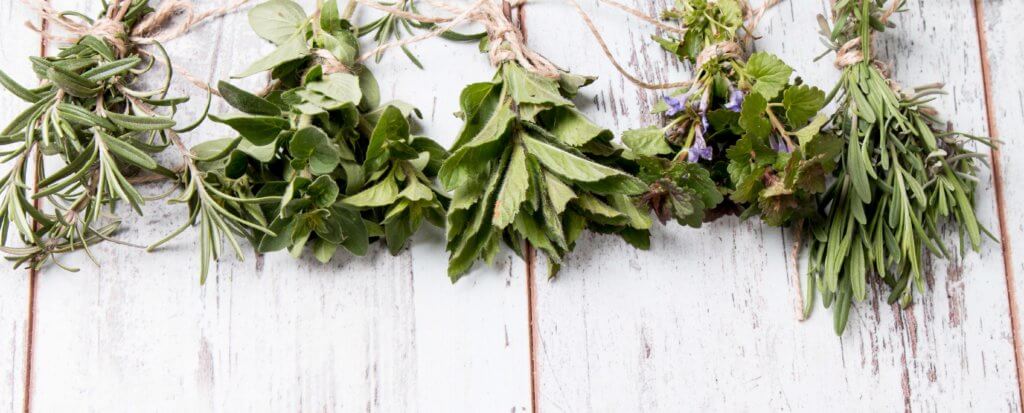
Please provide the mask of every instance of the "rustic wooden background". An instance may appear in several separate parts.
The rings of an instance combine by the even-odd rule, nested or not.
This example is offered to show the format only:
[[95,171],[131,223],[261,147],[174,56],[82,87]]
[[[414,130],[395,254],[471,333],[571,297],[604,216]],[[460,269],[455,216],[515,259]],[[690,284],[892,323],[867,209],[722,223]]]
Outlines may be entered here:
[[[446,257],[438,230],[421,231],[412,247],[394,258],[381,248],[360,260],[339,254],[329,266],[280,254],[219,262],[205,287],[198,284],[194,233],[187,233],[158,254],[102,245],[98,268],[79,255],[69,259],[83,270],[73,275],[51,267],[32,280],[25,271],[0,268],[0,346],[0,411],[675,411],[684,410],[1021,411],[1017,303],[1024,289],[1012,276],[1024,268],[1011,254],[1011,240],[1024,239],[1024,193],[1009,188],[999,197],[997,182],[1024,178],[1024,167],[1009,159],[1024,152],[1024,142],[1013,136],[1024,128],[1024,2],[1017,0],[916,0],[896,21],[899,28],[880,37],[882,55],[894,64],[895,79],[908,86],[944,80],[950,94],[936,103],[963,130],[1001,136],[1005,143],[995,177],[985,174],[978,204],[982,222],[1004,239],[986,244],[982,252],[928,265],[929,293],[905,311],[872,300],[857,305],[845,337],[834,336],[828,312],[818,308],[807,322],[795,321],[789,252],[793,234],[752,221],[725,219],[699,230],[659,226],[651,252],[635,251],[608,237],[586,237],[557,280],[548,281],[543,264],[526,263],[506,253],[493,268],[480,268],[454,286],[445,275]],[[659,94],[637,89],[614,71],[573,11],[561,0],[536,0],[523,7],[530,45],[568,70],[602,77],[577,100],[587,115],[618,132],[657,121],[645,112]],[[472,45],[433,40],[412,47],[428,70],[418,70],[395,51],[373,67],[385,96],[413,102],[424,111],[424,133],[449,144],[459,128],[457,97],[465,83],[489,79],[493,70]],[[211,83],[235,73],[271,48],[250,31],[244,12],[205,24],[167,46],[176,62]],[[781,55],[808,82],[828,89],[839,76],[828,58],[815,64],[812,59],[821,52],[814,16],[826,10],[828,0],[787,0],[764,16],[756,48]],[[582,2],[604,32],[616,56],[643,78],[661,81],[684,79],[689,71],[650,43],[651,27],[594,0]],[[40,53],[39,37],[22,24],[38,18],[17,0],[0,1],[0,59],[4,70],[23,83],[34,82],[26,57]],[[157,239],[182,221],[184,209],[153,202],[142,217],[131,218],[122,237],[142,244]],[[57,8],[98,11],[97,0],[53,0]],[[1,94],[0,119],[8,119],[24,107],[14,97]],[[187,137],[194,143],[230,133],[209,124]],[[670,1],[626,0],[653,15]],[[202,99],[201,93],[180,81],[174,91]],[[266,80],[258,76],[238,83],[256,90]],[[219,6],[218,0],[195,0],[199,8]],[[224,102],[215,102],[214,114],[229,111]],[[315,0],[300,1],[311,11]],[[362,20],[375,13],[360,9]]]

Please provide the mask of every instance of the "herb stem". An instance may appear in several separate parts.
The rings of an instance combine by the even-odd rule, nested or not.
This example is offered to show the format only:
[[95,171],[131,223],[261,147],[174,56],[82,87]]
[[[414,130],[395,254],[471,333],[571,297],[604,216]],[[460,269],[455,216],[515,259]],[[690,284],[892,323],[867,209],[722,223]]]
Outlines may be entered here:
[[358,5],[358,0],[349,0],[342,14],[342,19],[349,20],[353,16],[356,9]]

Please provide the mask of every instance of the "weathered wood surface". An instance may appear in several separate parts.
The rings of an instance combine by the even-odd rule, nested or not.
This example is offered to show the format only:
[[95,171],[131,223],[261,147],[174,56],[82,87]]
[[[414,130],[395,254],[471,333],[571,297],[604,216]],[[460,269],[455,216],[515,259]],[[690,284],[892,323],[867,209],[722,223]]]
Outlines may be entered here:
[[[280,254],[221,261],[205,286],[198,285],[194,233],[188,233],[156,254],[102,245],[100,269],[78,255],[69,262],[83,268],[76,275],[49,268],[37,279],[31,396],[33,411],[409,411],[671,411],[729,407],[733,410],[840,410],[1021,411],[1001,247],[993,242],[950,265],[932,262],[928,279],[932,291],[906,312],[870,302],[857,305],[845,337],[834,337],[828,312],[820,308],[804,323],[795,322],[789,253],[792,235],[753,221],[726,219],[701,229],[657,228],[651,252],[634,251],[611,237],[587,237],[556,280],[548,282],[540,262],[532,287],[527,284],[527,264],[506,253],[495,268],[479,268],[454,287],[447,280],[441,234],[434,229],[419,234],[413,247],[394,258],[379,248],[363,259],[339,254],[329,266]],[[943,80],[951,94],[936,103],[962,130],[986,133],[988,121],[972,0],[913,2],[892,33],[879,37],[897,79],[907,86]],[[537,1],[525,6],[530,45],[569,70],[602,77],[578,99],[587,114],[617,132],[658,121],[644,112],[659,94],[639,90],[617,75],[570,8],[561,1]],[[429,40],[413,48],[428,70],[415,69],[397,50],[373,67],[385,96],[412,102],[424,111],[424,133],[449,144],[459,128],[457,98],[465,83],[489,79],[493,71],[471,45]],[[985,1],[997,123],[1005,139],[1004,160],[1021,151],[1010,136],[1024,126],[1020,76],[1024,4],[1006,0]],[[167,46],[176,62],[208,82],[225,79],[271,48],[250,31],[244,13],[206,24]],[[838,76],[830,61],[811,62],[820,51],[813,15],[825,11],[825,0],[789,0],[766,14],[757,48],[779,54],[810,83],[827,89]],[[0,343],[9,350],[0,359],[0,411],[22,411],[25,376],[27,280],[23,271],[3,270],[0,288]],[[650,28],[612,8],[587,0],[582,3],[601,27],[617,57],[642,78],[663,81],[685,79],[689,71],[649,43]],[[24,57],[38,52],[38,37],[21,24],[32,16],[18,1],[0,3],[0,53],[14,77],[27,83],[33,79]],[[184,208],[151,202],[144,217],[130,219],[122,237],[142,244],[157,239],[181,222]],[[999,229],[993,186],[987,174],[978,205],[987,228]],[[196,97],[181,117],[188,120],[200,109],[204,94],[180,81],[174,91]],[[229,134],[227,129],[210,124],[187,136],[192,143]],[[1024,238],[1021,211],[1008,207],[1010,237]],[[57,7],[98,10],[98,1],[55,0]],[[7,119],[23,106],[0,93],[0,115]],[[653,15],[669,1],[629,0]],[[235,83],[256,89],[266,80],[258,76]],[[1019,175],[1012,162],[1003,162],[1008,179]],[[226,104],[215,102],[213,113],[228,112]],[[196,0],[201,9],[221,2]],[[310,11],[314,0],[300,1]],[[1015,205],[1011,188],[1006,204]]]
[[[0,345],[4,350],[0,360],[0,410],[11,411],[22,411],[24,397],[27,342],[28,278],[23,271],[12,271],[5,261],[0,268],[0,331]],[[39,52],[39,40],[20,23],[32,17],[31,13],[15,2],[0,2],[0,33],[0,61],[6,62],[22,60]],[[25,109],[25,102],[7,93],[0,93],[0,119],[5,119],[2,123],[6,126],[6,119],[11,119]],[[3,66],[5,73],[25,85],[33,85],[36,80],[29,65]],[[3,164],[0,170],[6,172],[9,167]],[[13,25],[9,22],[20,22]]]
[[[834,337],[829,311],[818,307],[808,322],[795,322],[792,301],[796,293],[788,278],[791,236],[753,220],[725,219],[697,231],[673,226],[657,229],[651,252],[632,251],[610,237],[595,237],[583,242],[555,281],[537,277],[535,319],[539,409],[543,411],[599,410],[620,411],[698,410],[726,406],[736,410],[788,410],[813,411],[844,406],[856,410],[891,411],[898,410],[1020,410],[1001,253],[997,244],[988,242],[981,254],[969,254],[951,265],[933,262],[928,271],[929,293],[907,312],[878,304],[878,291],[854,309],[845,337]],[[971,1],[915,2],[896,21],[899,28],[880,37],[884,57],[895,63],[894,78],[908,86],[944,80],[951,95],[937,102],[937,107],[957,120],[957,127],[979,133],[986,132],[985,101]],[[534,46],[545,55],[577,72],[602,74],[603,78],[587,93],[595,99],[587,114],[619,131],[655,120],[643,114],[659,94],[640,91],[616,75],[595,46],[564,47],[560,44],[591,45],[588,31],[574,19],[564,18],[564,5],[547,2],[531,7],[530,28]],[[825,12],[828,1],[786,1],[765,16],[756,48],[781,55],[807,82],[829,89],[839,77],[829,58],[816,63],[811,60],[822,51],[814,15]],[[687,74],[647,40],[652,30],[609,7],[588,0],[586,7],[596,18],[618,57],[644,79],[666,81]],[[978,204],[983,223],[990,228],[998,228],[992,186],[986,173]],[[668,2],[631,2],[653,15]]]
[[[271,254],[260,260],[248,255],[243,262],[228,257],[218,265],[205,286],[198,285],[197,233],[190,231],[161,251],[153,254],[108,245],[100,248],[101,269],[82,261],[80,274],[47,271],[38,278],[32,408],[37,411],[74,411],[85,405],[97,411],[284,411],[423,410],[444,411],[528,408],[530,400],[524,265],[505,256],[496,268],[479,270],[472,277],[453,287],[447,279],[441,232],[434,230],[420,234],[412,249],[394,257],[378,247],[366,258],[354,258],[340,253],[330,265],[321,265],[310,257],[296,261],[286,254]],[[489,79],[491,69],[472,46],[434,42],[418,48],[425,65],[446,72],[443,76],[417,70],[393,52],[377,69],[384,99],[400,98],[423,108],[425,133],[451,144],[461,123],[454,117],[461,88],[465,81]],[[168,45],[173,61],[210,83],[228,78],[273,48],[250,30],[245,12],[206,24]],[[131,219],[122,238],[145,244],[160,238],[184,219],[184,207],[151,202],[144,217]],[[180,116],[191,120],[201,108],[206,94],[180,81],[172,93],[192,95],[196,101]],[[193,142],[229,135],[228,129],[209,123],[186,138]],[[265,77],[256,76],[235,83],[255,90],[265,85]],[[77,0],[76,9],[98,11],[98,1]],[[219,101],[211,112],[227,113],[227,105]],[[220,2],[200,1],[199,7],[213,7]],[[300,2],[312,12],[315,0]],[[416,89],[417,95],[399,93]],[[155,194],[167,188],[150,188]]]
[[[1011,0],[984,0],[983,5],[983,21],[979,27],[987,41],[986,56],[991,75],[989,81],[990,98],[989,109],[992,130],[1001,140],[1001,167],[1004,190],[1004,207],[1003,245],[1014,290],[1013,302],[1016,307],[1018,326],[1020,322],[1019,304],[1024,298],[1024,266],[1024,259],[1019,246],[1024,240],[1024,209],[1020,208],[1024,195],[1012,184],[1024,178],[1024,166],[1018,159],[1024,151],[1024,142],[1021,138],[1024,127],[1024,49],[1024,5]],[[1016,345],[1019,353],[1022,347],[1020,332],[1018,328]]]

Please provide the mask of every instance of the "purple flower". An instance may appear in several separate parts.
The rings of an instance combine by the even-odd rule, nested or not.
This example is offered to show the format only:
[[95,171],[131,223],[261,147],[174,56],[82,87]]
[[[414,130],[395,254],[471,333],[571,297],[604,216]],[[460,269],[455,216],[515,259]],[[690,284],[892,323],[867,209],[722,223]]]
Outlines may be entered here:
[[779,153],[792,153],[786,142],[780,137],[774,135],[770,135],[769,138],[769,143],[772,149]]
[[700,161],[701,159],[712,160],[712,148],[708,147],[704,138],[702,129],[698,128],[696,131],[694,142],[688,151],[688,162],[694,163]]
[[731,91],[729,100],[725,107],[727,109],[734,112],[740,112],[743,102],[745,98],[745,93],[738,89],[732,89]]
[[675,116],[681,112],[685,111],[685,102],[681,99],[677,99],[666,95],[667,96],[663,96],[663,101],[667,104],[669,108],[666,113],[669,116]]
[[687,102],[692,94],[692,92],[687,92],[677,98],[666,95],[663,96],[663,101],[667,104],[669,108],[665,115],[674,116],[686,110]]

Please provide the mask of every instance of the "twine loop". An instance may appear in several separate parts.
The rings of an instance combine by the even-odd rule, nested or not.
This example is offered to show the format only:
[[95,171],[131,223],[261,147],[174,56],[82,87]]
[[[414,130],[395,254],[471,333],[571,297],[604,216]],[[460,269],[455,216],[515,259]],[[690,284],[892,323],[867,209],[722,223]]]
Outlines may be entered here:
[[351,73],[353,69],[339,60],[330,52],[323,49],[316,49],[312,52],[317,58],[323,70],[323,74],[327,75],[335,73]]
[[[168,41],[181,36],[197,25],[210,18],[218,17],[234,12],[251,0],[235,0],[227,5],[197,14],[191,1],[187,0],[165,0],[152,12],[147,15],[128,33],[123,20],[132,5],[132,0],[114,0],[107,10],[107,14],[92,22],[83,22],[69,19],[63,13],[56,11],[46,0],[19,0],[25,5],[35,10],[40,17],[67,32],[70,36],[53,35],[30,23],[25,24],[32,30],[40,34],[44,39],[74,43],[86,36],[93,36],[109,42],[120,55],[127,54],[132,44],[145,44]],[[169,24],[175,17],[184,14],[186,19],[176,25]]]
[[839,48],[836,53],[835,63],[834,63],[837,68],[841,69],[864,61],[864,56],[860,47],[861,45],[861,39],[855,38],[848,41]]
[[740,58],[743,54],[744,50],[741,45],[733,41],[725,41],[713,44],[712,44],[704,48],[698,56],[696,60],[696,67],[700,68],[713,59],[720,57]]

